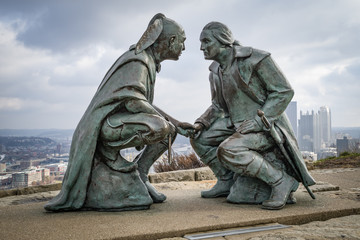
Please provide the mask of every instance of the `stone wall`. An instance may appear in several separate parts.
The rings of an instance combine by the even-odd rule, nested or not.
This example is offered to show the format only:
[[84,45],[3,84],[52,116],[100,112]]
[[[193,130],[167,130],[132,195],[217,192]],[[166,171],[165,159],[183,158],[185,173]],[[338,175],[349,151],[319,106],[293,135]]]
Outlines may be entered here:
[[[168,172],[149,174],[149,179],[151,183],[179,182],[186,181],[195,181],[212,180],[216,179],[212,171],[207,167],[203,167],[205,168],[200,168],[188,170],[183,170]],[[7,190],[0,190],[0,198],[5,197],[19,195],[25,195],[39,192],[56,191],[61,189],[61,183],[55,184],[35,186],[23,188],[19,188]]]

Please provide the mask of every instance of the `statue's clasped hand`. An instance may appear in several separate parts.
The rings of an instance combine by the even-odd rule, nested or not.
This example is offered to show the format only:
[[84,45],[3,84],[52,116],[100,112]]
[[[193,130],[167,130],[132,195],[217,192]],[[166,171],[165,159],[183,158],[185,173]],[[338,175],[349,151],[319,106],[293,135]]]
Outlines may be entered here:
[[181,122],[175,127],[177,128],[177,132],[182,135],[186,137],[188,137],[193,138],[195,133],[195,126],[192,124],[185,122]]
[[259,125],[259,123],[254,119],[250,120],[246,120],[242,122],[236,130],[238,132],[242,134],[244,134],[254,132],[258,132],[262,131],[263,127],[264,126]]
[[191,138],[196,139],[199,137],[204,127],[204,125],[200,123],[196,123],[192,126],[194,126],[194,131],[193,136],[190,136]]

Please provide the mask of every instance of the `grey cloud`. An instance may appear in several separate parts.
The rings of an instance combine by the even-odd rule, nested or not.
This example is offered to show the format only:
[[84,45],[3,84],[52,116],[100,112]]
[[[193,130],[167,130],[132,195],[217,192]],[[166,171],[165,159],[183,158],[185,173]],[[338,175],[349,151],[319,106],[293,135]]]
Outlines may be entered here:
[[[2,120],[0,127],[37,127],[43,121],[44,126],[70,128],[74,128],[91,99],[99,83],[108,69],[120,54],[139,39],[153,15],[160,12],[177,21],[184,27],[187,36],[186,49],[178,61],[164,61],[155,90],[155,102],[172,111],[176,110],[175,115],[193,120],[210,104],[208,77],[210,61],[205,61],[200,50],[199,35],[204,25],[211,21],[219,21],[228,25],[238,40],[247,46],[251,46],[271,52],[294,86],[299,106],[311,106],[311,104],[329,105],[333,110],[333,114],[346,114],[353,110],[343,107],[359,101],[357,81],[360,69],[359,63],[360,49],[356,47],[360,41],[360,20],[359,16],[360,2],[341,0],[329,2],[322,0],[285,1],[281,0],[270,1],[258,0],[251,1],[187,0],[177,2],[169,1],[40,1],[4,1],[0,5],[0,23],[10,24],[10,28],[16,33],[20,31],[15,45],[0,45],[0,52],[3,57],[0,61],[0,98],[15,98],[28,103],[26,112],[0,110]],[[318,68],[328,70],[341,65],[347,66],[343,71],[334,71],[327,75],[308,80],[298,76]],[[96,58],[97,54],[95,47],[106,47],[106,52],[97,58],[94,64],[82,67],[77,63],[84,57]],[[182,106],[170,106],[167,102],[181,102],[170,97],[183,95]],[[346,120],[336,117],[334,125],[347,125]],[[161,85],[161,80],[165,84],[172,84],[176,89]],[[351,113],[360,118],[360,112]],[[25,125],[21,119],[29,119]]]
[[[81,1],[25,1],[20,4],[16,1],[13,3],[8,1],[0,11],[3,16],[2,19],[21,18],[27,23],[26,30],[18,36],[18,40],[24,42],[27,46],[51,49],[54,53],[84,46],[91,43],[104,42],[120,46],[132,44],[128,39],[137,39],[144,30],[147,25],[147,21],[156,13],[156,6],[153,2],[141,1],[137,0],[131,1]],[[157,2],[164,8],[170,5],[166,0]],[[140,31],[132,26],[145,26]]]

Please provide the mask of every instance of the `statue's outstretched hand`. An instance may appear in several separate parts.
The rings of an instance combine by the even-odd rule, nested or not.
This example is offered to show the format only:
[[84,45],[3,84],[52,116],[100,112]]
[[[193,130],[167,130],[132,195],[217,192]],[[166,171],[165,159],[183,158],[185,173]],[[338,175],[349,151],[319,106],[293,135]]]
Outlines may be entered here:
[[190,137],[192,138],[194,136],[195,126],[192,124],[185,122],[179,122],[177,126],[176,125],[177,129],[177,132],[182,135],[186,137]]
[[194,133],[192,137],[191,138],[195,139],[199,137],[204,127],[204,125],[200,123],[195,123],[194,126]]
[[246,120],[240,124],[236,131],[242,134],[244,134],[254,132],[258,132],[262,131],[263,127],[258,124],[258,122],[254,119],[250,120]]

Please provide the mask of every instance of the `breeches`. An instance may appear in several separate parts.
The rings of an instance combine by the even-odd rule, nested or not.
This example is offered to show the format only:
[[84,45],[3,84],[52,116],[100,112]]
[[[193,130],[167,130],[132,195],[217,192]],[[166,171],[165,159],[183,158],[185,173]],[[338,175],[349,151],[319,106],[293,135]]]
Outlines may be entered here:
[[[215,162],[219,162],[224,167],[233,171],[235,169],[246,169],[247,165],[256,157],[261,157],[262,159],[261,153],[271,148],[276,144],[268,132],[262,132],[242,134],[238,133],[234,127],[230,128],[226,127],[231,125],[229,118],[219,118],[207,129],[203,131],[197,139],[190,140],[195,151],[200,157],[204,163],[210,166]],[[218,169],[214,171],[216,176],[216,171],[221,172],[222,171],[221,167],[217,167]]]
[[117,113],[110,116],[103,122],[100,133],[100,141],[98,144],[98,149],[102,155],[109,159],[114,160],[116,159],[121,149],[149,145],[163,141],[165,146],[168,142],[167,138],[171,134],[174,140],[176,132],[174,128],[163,118],[159,116],[150,114],[142,113],[130,114],[132,113]]

